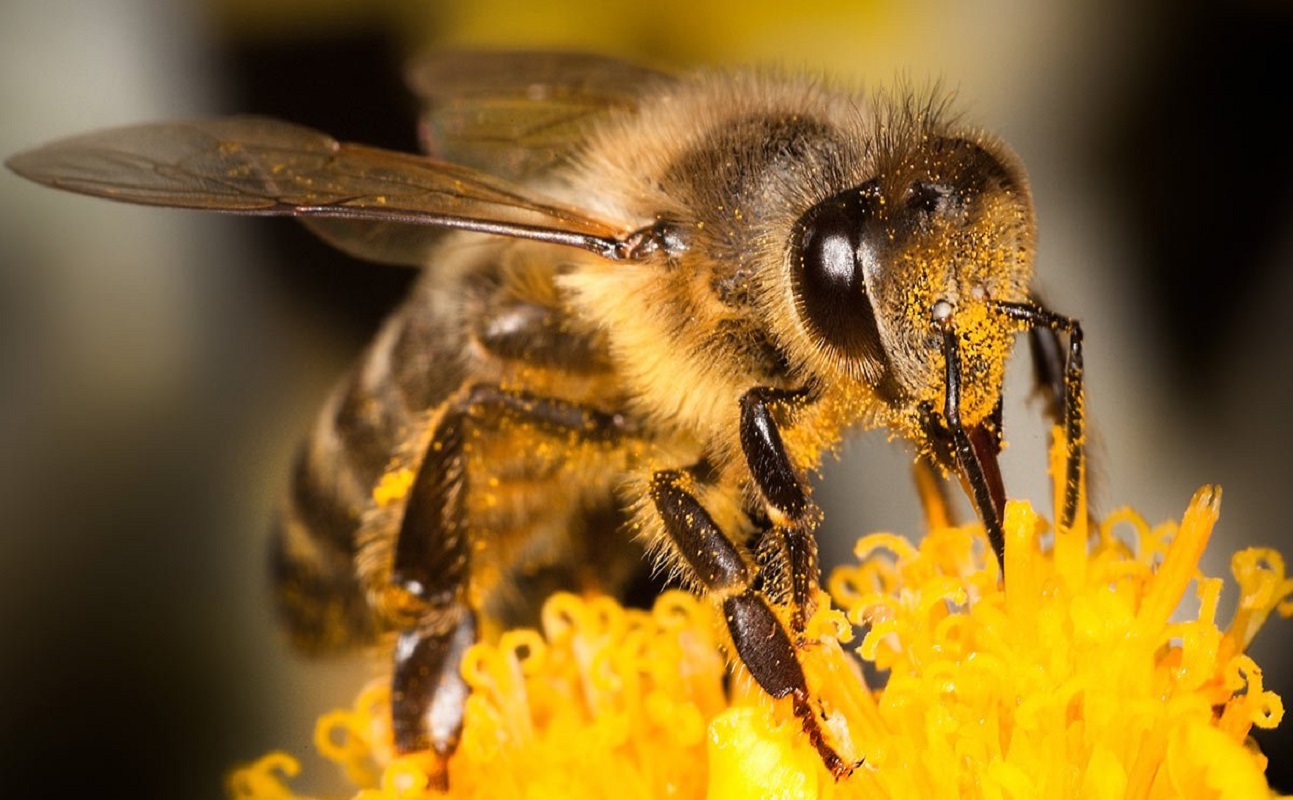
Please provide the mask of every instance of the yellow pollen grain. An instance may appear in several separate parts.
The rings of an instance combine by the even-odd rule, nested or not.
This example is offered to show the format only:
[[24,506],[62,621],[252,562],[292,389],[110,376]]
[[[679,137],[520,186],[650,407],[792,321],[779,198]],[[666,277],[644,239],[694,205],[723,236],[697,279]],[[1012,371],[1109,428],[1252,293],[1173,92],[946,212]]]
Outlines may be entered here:
[[414,470],[407,468],[402,468],[384,474],[372,492],[373,501],[380,507],[385,507],[401,500],[407,495],[415,478]]

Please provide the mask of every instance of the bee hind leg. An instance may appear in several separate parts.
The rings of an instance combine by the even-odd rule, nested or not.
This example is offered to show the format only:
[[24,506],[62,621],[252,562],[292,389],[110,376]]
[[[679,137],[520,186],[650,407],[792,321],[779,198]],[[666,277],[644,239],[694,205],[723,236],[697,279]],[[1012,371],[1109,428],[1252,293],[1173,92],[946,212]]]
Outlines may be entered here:
[[460,672],[461,658],[478,637],[477,619],[466,598],[470,572],[471,540],[464,500],[468,491],[467,446],[474,436],[517,421],[582,441],[614,442],[627,432],[623,418],[567,402],[504,389],[489,383],[468,387],[446,405],[419,466],[397,535],[390,582],[411,599],[413,621],[397,637],[392,684],[392,722],[396,749],[402,753],[431,749],[446,761],[458,745],[468,687]]
[[391,582],[413,598],[416,621],[398,633],[392,672],[392,724],[396,751],[403,753],[432,749],[444,762],[457,746],[468,688],[458,671],[463,653],[476,639],[476,620],[466,601],[470,549],[461,497],[465,474],[463,445],[467,420],[462,408],[449,408],[434,433],[412,487],[397,538]]
[[850,774],[858,765],[845,761],[827,741],[810,699],[804,673],[791,638],[766,600],[751,587],[755,570],[686,486],[687,477],[676,471],[662,471],[653,476],[651,496],[665,529],[673,544],[689,565],[697,581],[716,599],[721,599],[721,607],[738,657],[762,689],[773,698],[791,697],[795,714],[826,767],[837,779]]
[[[392,698],[392,720],[396,749],[402,753],[429,749],[436,753],[443,764],[456,748],[461,731],[465,706],[469,690],[460,673],[460,665],[467,650],[477,639],[476,615],[463,602],[450,602],[427,612],[417,625],[400,632],[396,642],[391,690]],[[443,784],[443,770],[441,775],[432,778]]]

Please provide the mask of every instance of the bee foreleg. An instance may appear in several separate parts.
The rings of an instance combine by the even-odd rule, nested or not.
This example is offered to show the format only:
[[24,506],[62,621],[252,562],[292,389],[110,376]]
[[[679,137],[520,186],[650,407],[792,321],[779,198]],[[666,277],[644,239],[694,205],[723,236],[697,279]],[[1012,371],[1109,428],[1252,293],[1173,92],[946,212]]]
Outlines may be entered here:
[[[1085,467],[1084,384],[1084,371],[1082,349],[1083,333],[1079,321],[1053,312],[1036,302],[1024,303],[997,303],[998,307],[1010,317],[1030,325],[1031,341],[1038,342],[1050,338],[1058,351],[1057,334],[1062,331],[1068,336],[1068,352],[1064,362],[1062,377],[1057,380],[1058,367],[1054,364],[1046,368],[1051,371],[1046,377],[1053,387],[1052,392],[1062,390],[1062,421],[1067,447],[1064,503],[1059,522],[1061,528],[1071,527],[1077,514],[1082,473]],[[1046,357],[1058,362],[1058,353]]]
[[795,713],[826,766],[837,778],[849,774],[857,766],[847,762],[826,742],[824,733],[810,700],[804,673],[797,656],[794,643],[767,601],[751,587],[754,569],[731,539],[722,531],[705,508],[684,486],[684,474],[674,471],[661,471],[653,476],[651,496],[669,537],[697,580],[721,605],[737,656],[763,690],[774,698],[792,697]]
[[820,512],[811,501],[804,481],[790,459],[771,409],[772,404],[802,401],[808,394],[802,390],[793,392],[756,386],[741,397],[740,438],[751,476],[766,501],[779,512],[783,519],[777,520],[774,535],[780,535],[786,549],[792,598],[791,624],[796,634],[802,633],[819,579],[816,541],[812,534]]

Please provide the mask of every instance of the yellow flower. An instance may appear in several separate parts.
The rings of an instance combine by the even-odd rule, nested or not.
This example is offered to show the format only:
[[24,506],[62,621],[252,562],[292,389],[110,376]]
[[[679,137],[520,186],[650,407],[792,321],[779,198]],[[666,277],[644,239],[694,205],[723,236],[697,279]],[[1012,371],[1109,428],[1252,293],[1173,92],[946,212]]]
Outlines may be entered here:
[[[1231,567],[1240,590],[1239,606],[1228,627],[1214,619],[1223,581],[1201,575],[1197,566],[1217,517],[1221,490],[1207,486],[1194,495],[1181,521],[1152,527],[1131,510],[1118,511],[1090,530],[1082,513],[1072,530],[1054,531],[1024,502],[1011,501],[1006,508],[1006,578],[1001,578],[980,526],[937,526],[916,543],[888,533],[864,537],[857,546],[858,563],[834,570],[800,656],[830,739],[845,756],[865,760],[852,776],[838,783],[826,772],[786,701],[768,699],[738,666],[729,671],[722,649],[727,634],[709,605],[682,593],[666,593],[650,612],[624,609],[610,599],[554,596],[544,608],[541,631],[515,631],[469,650],[462,669],[472,687],[462,742],[448,769],[452,797],[567,798],[1068,798],[1256,798],[1272,796],[1264,777],[1265,759],[1249,739],[1250,728],[1277,726],[1284,708],[1244,649],[1272,610],[1293,614],[1293,586],[1278,552],[1254,548],[1235,554]],[[353,708],[320,719],[318,743],[324,754],[342,766],[362,800],[429,798],[426,764],[417,756],[395,757],[390,748],[386,688],[379,682],[363,692]],[[276,752],[230,776],[230,797],[288,800],[295,761]],[[887,680],[882,689],[870,689],[850,648]],[[1199,608],[1193,619],[1174,617],[1191,587]]]

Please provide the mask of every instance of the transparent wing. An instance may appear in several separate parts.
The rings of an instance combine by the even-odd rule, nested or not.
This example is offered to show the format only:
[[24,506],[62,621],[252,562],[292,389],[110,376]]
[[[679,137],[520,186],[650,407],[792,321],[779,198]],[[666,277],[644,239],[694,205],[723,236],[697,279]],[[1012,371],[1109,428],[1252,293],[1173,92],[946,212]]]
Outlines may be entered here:
[[271,119],[249,117],[142,125],[107,130],[56,142],[12,157],[5,163],[20,175],[51,187],[132,203],[261,215],[282,215],[311,218],[318,233],[335,244],[363,256],[407,263],[438,228],[455,228],[544,241],[578,247],[613,257],[624,229],[472,169],[420,156],[343,143],[311,129]]
[[420,132],[424,149],[435,156],[517,180],[539,175],[568,158],[583,139],[591,120],[614,109],[635,110],[646,87],[662,85],[673,80],[668,74],[606,57],[577,53],[527,52],[449,52],[431,54],[410,64],[408,84],[426,103]]

